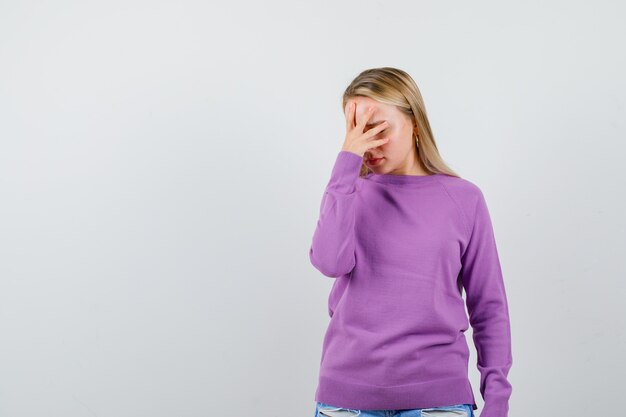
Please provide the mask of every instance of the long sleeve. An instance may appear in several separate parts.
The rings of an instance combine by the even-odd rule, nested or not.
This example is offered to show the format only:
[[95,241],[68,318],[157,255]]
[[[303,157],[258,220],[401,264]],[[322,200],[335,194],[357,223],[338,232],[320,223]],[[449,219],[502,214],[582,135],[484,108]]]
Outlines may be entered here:
[[507,298],[491,220],[487,205],[482,191],[478,190],[475,207],[473,211],[474,219],[469,242],[462,257],[462,280],[465,290],[470,323],[473,330],[473,339],[477,352],[477,367],[480,372],[480,392],[485,403],[479,417],[507,417],[512,387],[507,377],[512,364],[511,335]]
[[354,233],[355,221],[356,182],[359,177],[362,159],[358,154],[342,150],[337,155],[330,179],[325,190],[320,207],[320,212],[309,253],[309,257],[313,266],[326,276],[331,277],[339,277],[352,271],[355,265],[355,237]]

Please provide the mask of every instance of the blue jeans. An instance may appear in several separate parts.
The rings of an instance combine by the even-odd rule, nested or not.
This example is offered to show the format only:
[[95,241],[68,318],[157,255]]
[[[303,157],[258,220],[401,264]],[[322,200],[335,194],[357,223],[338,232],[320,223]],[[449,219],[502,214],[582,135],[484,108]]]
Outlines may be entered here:
[[362,410],[343,408],[320,402],[316,402],[315,417],[409,417],[474,417],[473,409],[471,404],[460,404],[447,406],[424,408],[396,410]]

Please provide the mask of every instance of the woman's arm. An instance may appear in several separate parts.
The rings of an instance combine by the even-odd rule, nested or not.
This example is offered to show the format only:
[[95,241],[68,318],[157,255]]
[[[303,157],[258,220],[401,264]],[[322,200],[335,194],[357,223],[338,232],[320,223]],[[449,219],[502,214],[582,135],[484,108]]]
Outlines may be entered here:
[[462,258],[462,280],[466,293],[466,299],[470,321],[473,331],[473,339],[476,347],[478,359],[477,367],[481,374],[480,385],[480,392],[484,400],[484,407],[480,417],[506,417],[509,409],[508,402],[513,389],[507,377],[512,364],[511,336],[507,298],[492,225],[487,205],[482,192],[478,189],[473,216],[474,220],[469,242]]
[[354,233],[355,219],[356,185],[362,163],[362,157],[353,152],[342,150],[338,154],[327,186],[324,193],[320,207],[320,212],[309,253],[309,257],[313,266],[326,276],[331,277],[339,277],[352,271],[355,265],[355,237]]

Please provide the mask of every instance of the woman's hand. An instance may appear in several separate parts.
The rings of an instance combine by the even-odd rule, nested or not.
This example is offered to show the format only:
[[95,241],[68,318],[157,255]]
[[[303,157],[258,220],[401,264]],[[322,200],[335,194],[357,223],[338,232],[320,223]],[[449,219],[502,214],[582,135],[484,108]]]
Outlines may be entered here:
[[370,119],[373,112],[373,108],[369,107],[360,120],[355,123],[356,105],[356,101],[350,101],[346,110],[346,136],[342,150],[351,152],[363,157],[366,151],[379,146],[388,142],[389,138],[377,139],[371,139],[388,126],[387,120],[381,123],[366,132],[363,132],[365,125]]

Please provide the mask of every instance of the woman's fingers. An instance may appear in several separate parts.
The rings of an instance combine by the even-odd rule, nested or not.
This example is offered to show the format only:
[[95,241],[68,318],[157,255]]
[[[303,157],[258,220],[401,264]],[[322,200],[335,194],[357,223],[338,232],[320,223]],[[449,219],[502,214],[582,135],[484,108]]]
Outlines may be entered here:
[[350,130],[354,128],[355,124],[354,120],[355,118],[356,102],[351,100],[347,103],[345,111],[346,125],[346,130]]
[[371,118],[374,112],[374,107],[370,107],[362,114],[357,117],[357,105],[356,100],[350,100],[345,110],[346,116],[346,135],[342,149],[351,151],[361,156],[370,148],[379,146],[388,142],[388,139],[371,140],[388,126],[387,120],[378,124],[374,127],[364,132],[364,130],[368,122]]
[[369,107],[361,116],[359,121],[358,119],[357,127],[361,128],[360,129],[359,132],[363,132],[364,129],[367,122],[368,122],[372,115],[374,110],[373,107]]
[[373,128],[368,130],[365,134],[368,138],[369,138],[376,135],[389,126],[387,121],[384,121],[377,125]]
[[375,140],[368,142],[368,150],[382,145],[388,142],[389,140],[389,138],[384,138],[376,140]]

